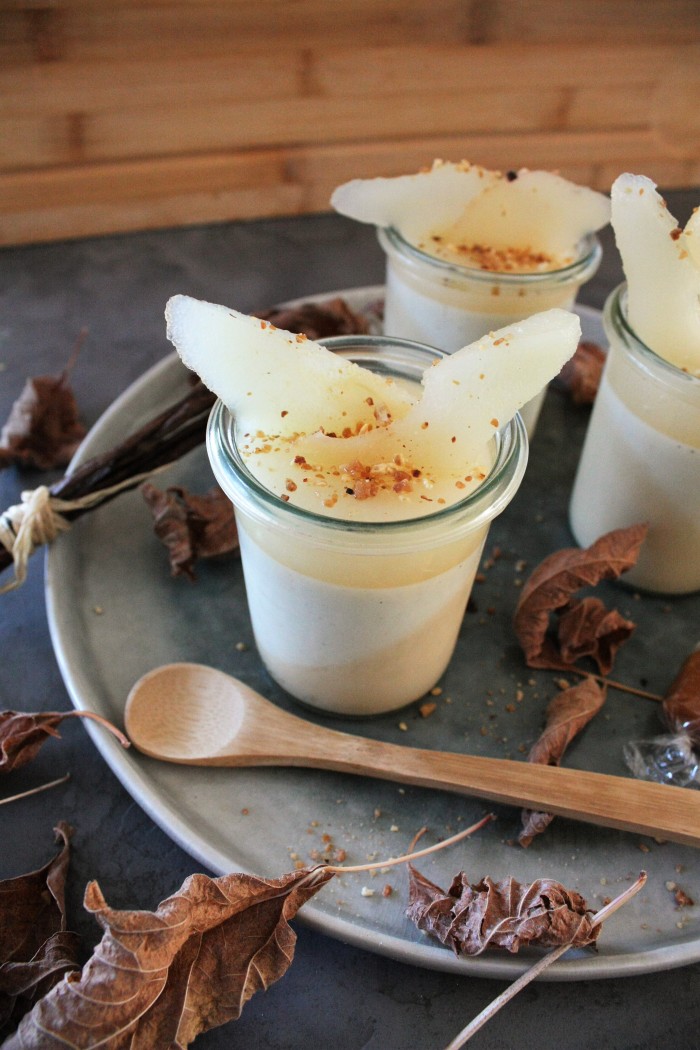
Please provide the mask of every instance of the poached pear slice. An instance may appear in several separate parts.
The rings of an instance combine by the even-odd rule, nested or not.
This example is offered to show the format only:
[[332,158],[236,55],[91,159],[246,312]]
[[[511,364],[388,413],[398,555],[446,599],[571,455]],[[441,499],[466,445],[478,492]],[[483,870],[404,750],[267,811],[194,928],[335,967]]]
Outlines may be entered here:
[[405,442],[407,455],[412,459],[420,459],[426,469],[460,474],[464,463],[483,461],[485,448],[497,430],[510,421],[519,409],[546,386],[574,353],[581,337],[581,326],[577,315],[561,309],[550,309],[492,332],[440,361],[423,374],[423,397],[412,406],[404,418],[391,425],[391,430]]
[[404,417],[375,430],[340,441],[314,435],[302,442],[307,459],[326,468],[357,459],[364,463],[391,461],[397,456],[425,476],[459,478],[471,467],[488,468],[491,455],[489,451],[495,432],[509,422],[520,408],[553,379],[574,353],[581,337],[581,328],[578,316],[560,308],[536,314],[491,333],[439,361],[424,372],[422,382],[423,392]]
[[393,227],[408,241],[415,243],[423,239],[428,231],[449,226],[457,221],[467,203],[499,180],[500,174],[465,162],[458,164],[435,161],[431,169],[408,175],[352,180],[337,187],[331,197],[331,204],[339,213],[359,221],[381,227]]
[[503,178],[484,188],[482,193],[468,202],[458,221],[444,232],[445,239],[455,244],[482,245],[504,251],[508,249],[528,249],[543,256],[542,269],[565,266],[575,261],[577,244],[585,237],[606,225],[610,218],[610,201],[605,195],[569,181],[554,173],[523,169],[513,178]]
[[289,437],[318,430],[341,433],[348,427],[354,432],[364,425],[376,425],[376,412],[394,418],[405,414],[413,401],[406,390],[390,379],[376,375],[333,353],[314,341],[274,327],[270,323],[223,306],[177,294],[168,301],[166,308],[167,335],[185,364],[199,375],[205,385],[216,394],[236,417],[239,428],[269,436]]
[[614,181],[611,192],[613,228],[627,283],[628,320],[639,338],[660,356],[692,374],[700,375],[700,244],[700,221],[695,213],[684,232],[678,225],[652,180],[647,177],[624,173]]

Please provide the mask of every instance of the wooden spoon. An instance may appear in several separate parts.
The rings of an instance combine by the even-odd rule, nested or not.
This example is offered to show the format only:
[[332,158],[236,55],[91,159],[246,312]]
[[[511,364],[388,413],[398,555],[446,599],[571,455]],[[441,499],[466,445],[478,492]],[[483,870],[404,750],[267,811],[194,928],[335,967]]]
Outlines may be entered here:
[[127,701],[125,715],[126,730],[134,745],[147,755],[175,763],[210,766],[301,766],[335,770],[467,794],[497,802],[540,810],[579,820],[700,847],[700,791],[657,784],[634,779],[518,761],[418,749],[369,739],[319,726],[282,710],[228,674],[202,665],[182,663],[166,665],[147,673],[133,687]]

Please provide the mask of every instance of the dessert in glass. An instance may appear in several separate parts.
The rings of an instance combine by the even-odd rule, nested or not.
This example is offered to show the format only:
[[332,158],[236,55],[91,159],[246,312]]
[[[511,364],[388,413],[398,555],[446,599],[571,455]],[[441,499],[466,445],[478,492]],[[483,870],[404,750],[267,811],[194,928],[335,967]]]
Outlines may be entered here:
[[249,609],[257,646],[270,675],[300,702],[336,714],[363,716],[397,709],[425,694],[442,675],[452,655],[490,522],[513,499],[527,461],[527,437],[517,411],[521,398],[557,372],[574,351],[581,331],[577,317],[564,311],[550,311],[488,336],[450,357],[422,344],[380,336],[336,337],[321,345],[223,307],[176,295],[167,305],[168,334],[183,359],[219,397],[208,426],[207,445],[214,475],[235,506]]
[[646,591],[677,595],[700,589],[700,212],[696,211],[684,229],[678,226],[651,179],[624,173],[612,185],[612,222],[627,281],[609,296],[603,315],[609,345],[607,360],[588,429],[572,493],[569,518],[575,538],[583,546],[612,529],[646,521],[650,527],[636,566],[625,575],[624,581]]
[[[555,307],[570,309],[582,284],[595,273],[602,253],[595,232],[608,223],[610,207],[608,197],[544,171],[497,172],[464,161],[458,164],[436,161],[428,171],[398,177],[353,180],[338,187],[330,200],[339,213],[375,225],[387,259],[384,316],[384,334],[419,340],[449,353],[513,321]],[[545,392],[544,388],[521,410],[529,435],[533,435]]]

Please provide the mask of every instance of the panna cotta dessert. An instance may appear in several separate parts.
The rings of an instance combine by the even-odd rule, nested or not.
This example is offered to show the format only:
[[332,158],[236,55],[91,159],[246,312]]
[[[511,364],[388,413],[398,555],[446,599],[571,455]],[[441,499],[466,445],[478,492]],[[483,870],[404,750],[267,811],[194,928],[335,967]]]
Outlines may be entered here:
[[559,371],[574,352],[581,334],[577,316],[561,310],[548,311],[494,333],[450,356],[422,344],[380,336],[339,336],[321,344],[220,306],[177,295],[167,305],[168,335],[184,361],[219,396],[208,426],[207,448],[216,479],[234,502],[249,609],[259,654],[273,678],[300,702],[337,714],[361,716],[397,709],[425,694],[442,675],[452,655],[489,526],[517,491],[527,462],[527,437],[517,411],[522,400]]
[[[570,309],[582,284],[597,270],[602,252],[594,233],[609,222],[610,204],[606,196],[549,172],[526,170],[503,173],[468,163],[435,162],[430,170],[398,177],[353,180],[336,188],[330,202],[340,214],[375,225],[387,259],[384,316],[384,334],[418,340],[450,353],[511,322],[554,307]],[[522,416],[532,437],[544,395],[544,389],[523,406]]]
[[612,293],[605,306],[604,323],[610,347],[579,464],[570,505],[570,524],[577,541],[584,547],[606,531],[644,521],[650,526],[637,563],[623,578],[632,586],[658,593],[679,594],[700,590],[700,213],[696,210],[684,229],[678,225],[650,178],[623,173],[612,186],[612,222],[627,282]]

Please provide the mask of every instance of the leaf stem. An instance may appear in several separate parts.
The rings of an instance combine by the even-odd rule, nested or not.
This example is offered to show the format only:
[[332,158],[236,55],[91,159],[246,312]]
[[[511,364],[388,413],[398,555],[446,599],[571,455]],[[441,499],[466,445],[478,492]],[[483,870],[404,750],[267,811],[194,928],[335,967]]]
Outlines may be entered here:
[[65,718],[72,717],[86,718],[94,721],[101,725],[115,736],[124,748],[129,748],[131,744],[130,740],[115,726],[104,717],[94,712],[86,710],[74,710],[63,715]]
[[60,785],[66,782],[70,779],[70,772],[62,777],[38,786],[28,790],[0,800],[0,805],[16,801],[52,788]]
[[[453,845],[479,830],[495,818],[494,814],[488,814],[478,822],[448,838],[441,841],[429,847],[398,857],[393,857],[386,860],[359,865],[340,865],[336,866],[324,865],[324,869],[337,874],[342,873],[353,873],[369,871],[398,865],[410,862]],[[422,829],[414,838],[414,843],[426,829]]]
[[604,676],[592,673],[571,665],[552,666],[550,665],[547,669],[555,672],[568,674],[572,673],[584,677],[589,677],[608,687],[637,696],[641,698],[663,703],[664,698],[658,695],[627,684],[616,681]]
[[[570,942],[559,946],[539,959],[501,994],[489,1003],[448,1045],[444,1050],[460,1050],[483,1025],[495,1015],[501,1008],[547,968],[570,949]],[[605,921],[610,915],[634,896],[645,885],[647,878],[646,872],[641,872],[636,881],[627,888],[593,917],[590,924],[595,927]]]

